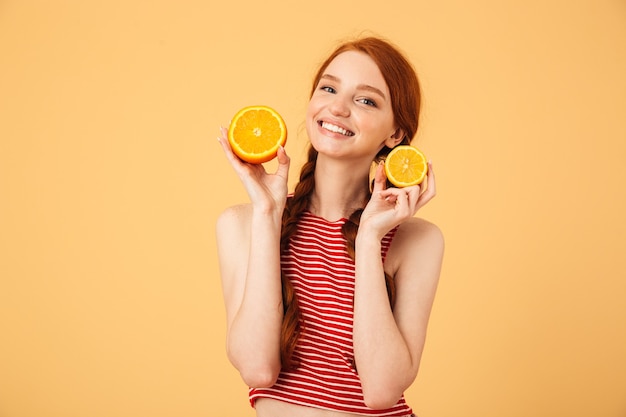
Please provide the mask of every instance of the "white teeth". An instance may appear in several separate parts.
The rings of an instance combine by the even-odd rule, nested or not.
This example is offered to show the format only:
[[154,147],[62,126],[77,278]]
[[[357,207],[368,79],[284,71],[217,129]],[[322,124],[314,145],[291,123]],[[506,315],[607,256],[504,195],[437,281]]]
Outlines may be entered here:
[[336,126],[327,122],[322,122],[321,126],[325,129],[333,132],[342,134],[347,136],[351,136],[354,134],[353,133],[338,126]]

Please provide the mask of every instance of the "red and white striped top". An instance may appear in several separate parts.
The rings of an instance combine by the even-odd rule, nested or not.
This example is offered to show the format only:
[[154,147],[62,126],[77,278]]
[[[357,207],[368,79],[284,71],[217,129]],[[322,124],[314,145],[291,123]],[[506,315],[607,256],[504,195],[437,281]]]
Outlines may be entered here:
[[[297,231],[291,239],[289,249],[281,258],[283,271],[293,283],[301,311],[301,334],[293,356],[299,364],[296,369],[281,372],[275,385],[269,388],[253,388],[248,392],[252,407],[258,398],[271,398],[295,404],[370,416],[401,417],[411,415],[412,411],[403,396],[394,407],[382,410],[370,409],[365,405],[359,378],[354,366],[354,355],[352,339],[354,282],[355,278],[354,263],[345,249],[346,242],[340,231],[346,219],[331,222],[305,211],[300,221]],[[381,254],[383,261],[396,230],[392,229],[383,239]]]

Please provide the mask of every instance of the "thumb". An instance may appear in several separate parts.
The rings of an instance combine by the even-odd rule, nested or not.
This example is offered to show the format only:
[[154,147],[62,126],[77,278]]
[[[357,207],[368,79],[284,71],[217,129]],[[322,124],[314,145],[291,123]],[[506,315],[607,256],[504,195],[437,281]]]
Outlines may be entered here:
[[285,177],[287,177],[289,169],[290,163],[290,159],[285,150],[283,146],[280,146],[277,152],[278,167],[277,168],[276,174]]

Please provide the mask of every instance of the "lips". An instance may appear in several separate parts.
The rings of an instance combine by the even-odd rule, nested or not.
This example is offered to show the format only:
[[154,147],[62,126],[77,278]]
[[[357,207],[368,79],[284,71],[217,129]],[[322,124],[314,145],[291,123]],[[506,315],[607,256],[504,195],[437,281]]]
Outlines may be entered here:
[[323,121],[319,121],[318,124],[324,129],[334,133],[338,133],[343,135],[346,136],[354,136],[354,132],[353,132],[342,127],[328,122]]

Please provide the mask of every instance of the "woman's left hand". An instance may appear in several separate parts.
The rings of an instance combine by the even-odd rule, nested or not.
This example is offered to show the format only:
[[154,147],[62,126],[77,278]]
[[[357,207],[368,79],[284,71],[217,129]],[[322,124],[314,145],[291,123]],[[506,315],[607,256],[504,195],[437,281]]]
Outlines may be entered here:
[[430,201],[436,194],[435,178],[432,165],[429,161],[426,179],[419,185],[402,188],[386,188],[386,177],[383,163],[379,164],[376,171],[372,195],[362,214],[359,228],[372,228],[381,239],[391,229],[409,218],[414,216],[418,210]]

